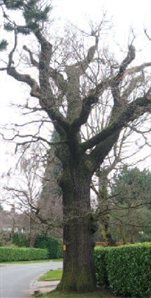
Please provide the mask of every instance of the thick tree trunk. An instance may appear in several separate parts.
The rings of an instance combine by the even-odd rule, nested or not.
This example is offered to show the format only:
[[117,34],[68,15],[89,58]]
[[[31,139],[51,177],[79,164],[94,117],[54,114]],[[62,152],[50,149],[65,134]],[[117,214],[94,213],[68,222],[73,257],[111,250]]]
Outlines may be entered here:
[[96,283],[95,280],[95,271],[93,259],[93,255],[94,241],[93,242],[94,226],[93,219],[91,211],[90,202],[90,179],[84,175],[81,175],[78,171],[70,176],[68,170],[68,174],[63,176],[62,184],[63,196],[64,222],[64,240],[64,255],[63,276],[60,284],[58,289],[80,292],[87,291],[91,291],[95,290]]

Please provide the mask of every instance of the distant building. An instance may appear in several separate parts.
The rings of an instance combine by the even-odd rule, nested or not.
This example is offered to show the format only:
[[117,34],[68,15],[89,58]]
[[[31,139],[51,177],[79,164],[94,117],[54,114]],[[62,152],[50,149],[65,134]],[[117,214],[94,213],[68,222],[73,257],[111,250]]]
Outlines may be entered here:
[[11,211],[5,211],[7,210],[0,209],[0,232],[5,232],[14,233],[18,232],[19,233],[28,233],[29,231],[29,217],[24,213],[20,214],[15,211],[15,208],[13,204]]

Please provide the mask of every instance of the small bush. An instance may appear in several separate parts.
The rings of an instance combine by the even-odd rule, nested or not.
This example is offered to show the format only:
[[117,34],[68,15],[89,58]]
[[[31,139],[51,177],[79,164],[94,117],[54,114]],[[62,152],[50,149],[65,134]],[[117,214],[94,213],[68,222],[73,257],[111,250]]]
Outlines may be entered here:
[[4,247],[0,247],[0,262],[5,262],[20,261],[24,261],[39,260],[48,259],[48,253],[47,249],[43,249],[27,248],[20,248]]
[[27,235],[19,233],[15,233],[13,236],[12,243],[18,246],[19,247],[29,247],[29,237]]
[[62,241],[53,237],[49,236],[42,235],[38,235],[35,242],[35,247],[43,248],[47,248],[49,257],[51,259],[55,259],[62,258],[63,256],[63,248]]
[[129,245],[123,246],[106,248],[98,249],[95,252],[96,273],[97,281],[101,284],[108,285],[111,289],[114,294],[119,295],[134,297],[139,297],[143,298],[147,297],[151,298],[151,243],[144,243],[142,244]]

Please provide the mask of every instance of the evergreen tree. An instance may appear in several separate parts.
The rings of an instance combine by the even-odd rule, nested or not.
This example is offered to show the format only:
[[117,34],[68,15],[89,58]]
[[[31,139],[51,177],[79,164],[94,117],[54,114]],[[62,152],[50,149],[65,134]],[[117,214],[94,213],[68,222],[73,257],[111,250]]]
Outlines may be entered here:
[[137,167],[130,169],[125,165],[115,180],[112,189],[113,205],[111,213],[111,226],[112,232],[116,240],[122,240],[125,242],[131,242],[140,241],[143,239],[149,240],[151,232],[151,173],[147,170],[140,171]]

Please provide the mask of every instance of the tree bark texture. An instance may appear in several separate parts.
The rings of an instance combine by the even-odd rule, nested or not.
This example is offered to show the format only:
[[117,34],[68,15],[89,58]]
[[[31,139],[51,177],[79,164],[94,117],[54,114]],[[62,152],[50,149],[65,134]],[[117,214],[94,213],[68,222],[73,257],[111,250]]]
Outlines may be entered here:
[[94,227],[93,217],[91,212],[90,201],[90,178],[85,172],[81,173],[78,168],[76,171],[73,171],[71,176],[69,169],[65,174],[64,173],[62,179],[61,184],[63,192],[63,201],[64,223],[63,239],[64,249],[64,253],[63,276],[61,282],[58,289],[80,292],[93,291],[96,285],[95,278],[95,271],[93,259],[93,250],[94,246],[93,235],[95,230]]

